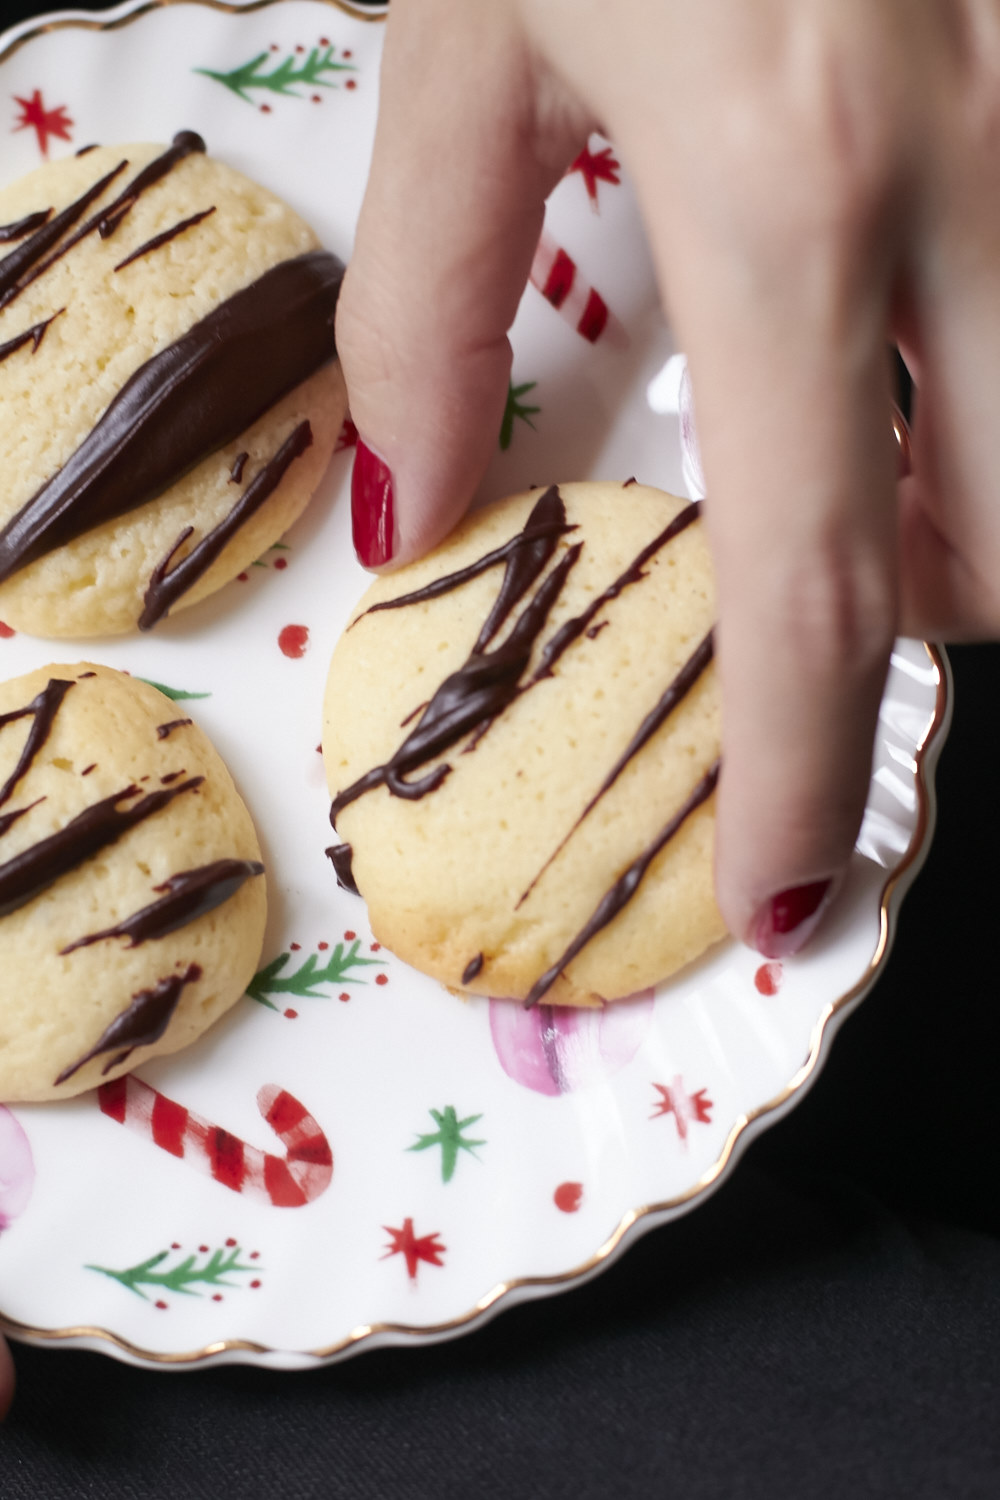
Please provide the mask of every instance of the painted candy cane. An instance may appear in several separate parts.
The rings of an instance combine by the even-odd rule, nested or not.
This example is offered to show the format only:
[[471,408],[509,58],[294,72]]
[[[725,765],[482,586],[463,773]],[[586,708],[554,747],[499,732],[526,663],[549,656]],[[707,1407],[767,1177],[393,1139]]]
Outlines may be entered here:
[[588,342],[595,343],[603,336],[609,341],[620,346],[628,342],[625,330],[609,311],[607,304],[595,288],[586,282],[575,262],[546,231],[542,232],[530,272],[531,283],[574,329]]
[[130,1074],[101,1085],[97,1092],[101,1111],[231,1189],[279,1207],[299,1207],[314,1200],[326,1190],[332,1177],[333,1160],[329,1142],[316,1121],[292,1095],[274,1084],[264,1085],[257,1094],[258,1110],[286,1147],[286,1157],[263,1152],[171,1100]]

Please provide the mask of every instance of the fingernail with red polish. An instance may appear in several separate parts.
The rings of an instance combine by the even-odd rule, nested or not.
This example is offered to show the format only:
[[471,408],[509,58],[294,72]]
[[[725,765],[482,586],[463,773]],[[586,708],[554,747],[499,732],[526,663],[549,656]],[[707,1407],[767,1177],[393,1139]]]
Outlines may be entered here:
[[390,561],[395,550],[393,489],[391,472],[384,462],[358,438],[352,475],[352,526],[354,547],[362,565],[367,568],[378,567]]
[[753,944],[762,955],[771,959],[781,959],[789,957],[801,950],[817,928],[829,901],[834,882],[828,878],[786,890],[771,898],[760,911],[754,924]]

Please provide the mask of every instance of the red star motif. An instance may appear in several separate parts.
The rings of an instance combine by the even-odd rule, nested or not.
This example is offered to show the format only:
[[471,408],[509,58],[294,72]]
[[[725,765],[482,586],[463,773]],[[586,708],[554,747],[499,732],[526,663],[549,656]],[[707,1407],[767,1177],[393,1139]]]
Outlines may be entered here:
[[44,156],[48,157],[48,140],[50,136],[67,141],[71,140],[70,129],[74,123],[67,114],[66,107],[61,105],[46,111],[40,90],[36,89],[29,100],[14,95],[16,103],[21,106],[22,114],[13,128],[14,132],[29,128],[35,129],[40,151]]
[[682,1142],[687,1140],[689,1124],[694,1123],[710,1123],[713,1102],[706,1097],[707,1091],[704,1087],[692,1095],[687,1093],[681,1075],[676,1075],[671,1085],[652,1084],[661,1096],[650,1118],[673,1113],[678,1133]]
[[335,452],[340,452],[352,447],[356,447],[358,440],[358,431],[350,416],[345,416],[335,447]]
[[598,181],[604,181],[614,185],[620,184],[620,164],[615,158],[611,147],[606,147],[597,152],[591,152],[588,146],[583,149],[568,169],[568,174],[577,171],[582,174],[589,199],[594,210],[598,210]]
[[412,1218],[407,1217],[401,1229],[383,1226],[391,1238],[389,1247],[382,1259],[401,1253],[405,1256],[408,1273],[411,1279],[416,1280],[418,1264],[421,1260],[437,1266],[443,1266],[441,1256],[446,1248],[440,1241],[437,1232],[417,1238],[414,1234]]

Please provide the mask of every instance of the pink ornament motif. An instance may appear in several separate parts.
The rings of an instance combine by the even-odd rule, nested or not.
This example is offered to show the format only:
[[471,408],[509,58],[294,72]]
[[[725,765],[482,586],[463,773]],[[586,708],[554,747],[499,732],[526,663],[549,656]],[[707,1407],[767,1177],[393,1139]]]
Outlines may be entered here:
[[647,989],[632,997],[593,1010],[539,1005],[527,1010],[515,1002],[503,999],[490,999],[490,1023],[492,1039],[502,1068],[516,1082],[545,1095],[557,1096],[611,1077],[632,1060],[648,1031],[653,1009],[653,989]]
[[102,1085],[96,1092],[101,1111],[230,1189],[278,1207],[299,1207],[318,1198],[329,1186],[334,1168],[330,1146],[320,1126],[297,1099],[276,1085],[265,1085],[256,1094],[259,1111],[286,1148],[286,1157],[266,1153],[172,1101],[131,1074]]
[[6,1230],[24,1211],[32,1193],[35,1177],[35,1168],[28,1138],[17,1120],[8,1108],[0,1105],[0,1232]]
[[680,1141],[686,1142],[690,1125],[694,1123],[710,1123],[714,1102],[707,1098],[707,1091],[704,1087],[691,1094],[686,1091],[681,1075],[676,1075],[670,1085],[652,1084],[661,1096],[654,1109],[651,1119],[673,1113]]

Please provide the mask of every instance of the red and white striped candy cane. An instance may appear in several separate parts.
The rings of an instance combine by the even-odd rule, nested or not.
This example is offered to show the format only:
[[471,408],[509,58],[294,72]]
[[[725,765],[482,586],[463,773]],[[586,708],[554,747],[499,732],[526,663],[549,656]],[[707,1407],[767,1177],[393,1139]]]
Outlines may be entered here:
[[619,345],[627,342],[624,327],[613,317],[600,293],[585,280],[574,260],[562,249],[547,231],[542,232],[530,272],[530,282],[575,330],[587,341],[595,344],[603,335]]
[[100,1086],[97,1093],[102,1112],[235,1191],[279,1207],[300,1207],[320,1196],[331,1183],[334,1159],[325,1134],[299,1101],[275,1084],[264,1085],[257,1094],[258,1110],[286,1147],[286,1157],[266,1153],[186,1109],[132,1075],[124,1075]]

